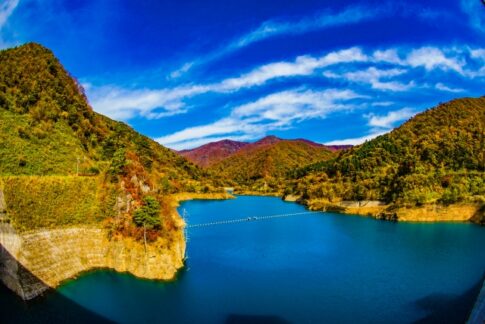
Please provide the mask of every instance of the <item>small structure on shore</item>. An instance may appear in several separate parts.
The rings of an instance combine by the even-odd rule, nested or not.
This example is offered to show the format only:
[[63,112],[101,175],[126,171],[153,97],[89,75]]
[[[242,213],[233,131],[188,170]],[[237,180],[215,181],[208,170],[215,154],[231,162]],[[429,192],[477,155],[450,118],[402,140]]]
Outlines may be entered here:
[[234,192],[234,188],[232,187],[225,187],[223,188],[224,190],[227,194],[231,194],[231,196]]

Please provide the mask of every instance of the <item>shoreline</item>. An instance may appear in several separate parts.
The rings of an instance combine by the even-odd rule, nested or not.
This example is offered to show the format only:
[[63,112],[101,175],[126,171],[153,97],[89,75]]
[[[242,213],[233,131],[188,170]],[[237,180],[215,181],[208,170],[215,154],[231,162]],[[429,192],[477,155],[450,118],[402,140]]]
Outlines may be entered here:
[[[140,279],[168,281],[175,280],[179,271],[185,267],[185,259],[186,239],[184,231],[186,224],[177,211],[180,202],[191,200],[218,200],[235,199],[235,196],[227,193],[180,193],[169,196],[170,208],[169,213],[176,221],[177,230],[171,233],[172,238],[163,237],[147,245],[147,251],[143,244],[131,238],[109,239],[108,230],[100,226],[81,226],[34,230],[25,232],[17,232],[10,224],[0,223],[0,262],[10,265],[0,272],[0,279],[9,288],[24,300],[30,300],[50,289],[55,289],[69,280],[74,280],[85,273],[104,269],[132,275]],[[459,223],[470,222],[475,214],[480,211],[479,205],[461,204],[446,206],[427,206],[408,208],[400,208],[393,211],[396,215],[402,216],[395,219],[378,216],[388,209],[389,205],[375,203],[370,205],[360,202],[345,202],[347,208],[337,204],[336,211],[324,204],[304,203],[295,199],[284,199],[278,194],[260,194],[256,192],[244,192],[240,196],[251,196],[278,197],[285,201],[297,203],[312,211],[324,211],[375,218],[391,221],[427,223],[442,222],[455,222]],[[453,210],[452,216],[444,219],[438,216],[448,213]],[[425,214],[431,211],[430,215]]]
[[437,222],[456,223],[473,223],[481,226],[485,225],[485,211],[483,205],[479,203],[459,203],[447,205],[437,204],[426,204],[421,206],[403,207],[394,207],[390,204],[385,204],[379,201],[342,201],[335,203],[331,203],[317,199],[310,201],[302,201],[301,197],[290,195],[286,196],[280,193],[243,192],[236,195],[261,196],[266,196],[279,197],[284,201],[297,203],[304,206],[311,211],[325,211],[337,213],[344,215],[355,215],[374,218],[374,219],[391,221],[415,223],[433,223]]
[[313,201],[308,203],[303,203],[309,210],[322,211],[328,211],[342,214],[363,216],[381,220],[411,223],[473,223],[481,226],[480,219],[483,219],[483,215],[480,215],[481,211],[481,204],[465,204],[467,203],[449,205],[431,204],[421,206],[403,207],[395,207],[389,204],[385,204],[373,206],[354,206],[350,207],[339,204],[332,205],[328,204],[317,204]]

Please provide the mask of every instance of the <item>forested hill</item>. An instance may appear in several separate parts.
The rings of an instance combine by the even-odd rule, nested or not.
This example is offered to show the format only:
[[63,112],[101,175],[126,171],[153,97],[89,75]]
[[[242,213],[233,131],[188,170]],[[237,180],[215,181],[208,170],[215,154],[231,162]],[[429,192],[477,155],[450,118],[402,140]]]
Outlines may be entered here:
[[293,168],[300,167],[315,162],[331,158],[335,154],[323,145],[304,140],[285,140],[272,136],[268,136],[256,142],[245,146],[235,153],[210,167],[209,171],[222,179],[227,180],[232,184],[253,191],[270,191],[275,192],[279,191],[279,187],[284,180],[287,172]]
[[178,151],[178,153],[194,163],[204,168],[207,168],[218,163],[227,158],[235,154],[244,148],[247,150],[252,151],[257,147],[275,144],[282,141],[299,142],[312,146],[321,148],[324,147],[331,151],[338,151],[347,149],[352,147],[352,145],[331,145],[329,146],[320,144],[304,139],[298,139],[288,140],[279,138],[275,136],[267,136],[253,143],[228,140],[224,140],[208,143],[196,148]]
[[295,170],[291,173],[294,179],[287,187],[287,193],[298,193],[306,199],[349,200],[383,200],[397,204],[415,205],[438,202],[446,204],[465,201],[483,203],[485,197],[485,97],[456,99],[440,105],[417,115],[400,127],[387,134],[346,151],[342,151],[336,158],[314,164]]
[[81,86],[63,67],[51,51],[33,42],[19,47],[0,51],[0,143],[0,175],[88,175],[105,174],[110,177],[129,176],[137,175],[152,185],[161,184],[165,191],[193,190],[200,189],[203,171],[177,154],[135,131],[124,123],[114,121],[93,111],[88,102]]

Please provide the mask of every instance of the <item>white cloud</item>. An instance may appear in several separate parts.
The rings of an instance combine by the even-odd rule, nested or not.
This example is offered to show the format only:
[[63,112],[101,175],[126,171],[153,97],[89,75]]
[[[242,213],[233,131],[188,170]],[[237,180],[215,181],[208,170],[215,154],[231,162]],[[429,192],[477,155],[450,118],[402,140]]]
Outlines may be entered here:
[[[207,93],[230,93],[253,87],[262,86],[273,80],[297,77],[324,76],[331,79],[343,79],[353,83],[368,84],[373,89],[386,92],[403,92],[419,86],[413,80],[404,82],[408,73],[416,68],[423,68],[428,72],[435,69],[460,72],[462,76],[472,78],[485,76],[485,67],[482,63],[483,55],[483,49],[470,49],[466,51],[450,48],[439,49],[435,47],[424,47],[416,49],[406,49],[400,48],[382,49],[367,53],[357,46],[346,49],[333,51],[320,56],[312,56],[308,55],[300,56],[293,60],[269,63],[254,68],[248,72],[212,83],[206,84],[183,84],[177,87],[156,89],[128,89],[115,86],[90,87],[86,90],[95,110],[116,119],[128,120],[136,116],[140,116],[148,118],[160,118],[184,113],[189,110],[188,99]],[[471,66],[480,65],[480,69],[474,69],[466,65],[463,55],[468,55]],[[442,86],[437,84],[436,88],[443,91],[452,91]]]
[[190,70],[190,69],[194,64],[194,62],[187,62],[178,69],[170,73],[170,78],[175,79],[179,77],[185,73]]
[[326,145],[358,145],[363,143],[369,140],[371,140],[379,136],[386,134],[389,131],[379,131],[375,132],[372,132],[372,133],[361,137],[335,140],[324,143]]
[[385,10],[366,7],[361,7],[353,6],[336,13],[328,12],[324,12],[312,17],[305,17],[299,20],[293,21],[279,21],[271,20],[263,22],[260,26],[244,35],[231,42],[226,46],[218,49],[202,57],[187,63],[184,63],[182,67],[171,73],[171,76],[178,77],[194,66],[207,63],[255,43],[273,37],[284,35],[296,35],[332,27],[357,23],[375,18],[383,14]]
[[483,48],[479,48],[475,49],[469,49],[471,58],[477,59],[481,61],[485,61],[485,49]]
[[[387,2],[377,7],[359,6],[353,5],[346,8],[339,12],[324,11],[314,16],[304,17],[298,20],[287,21],[281,20],[269,20],[262,23],[255,29],[245,34],[231,42],[227,45],[194,60],[184,64],[178,69],[170,74],[177,77],[186,72],[194,66],[207,63],[246,47],[252,44],[274,37],[285,35],[297,35],[333,27],[359,23],[372,20],[381,17],[393,15],[413,16],[428,22],[433,19],[438,19],[442,22],[445,18],[449,18],[447,13],[409,4],[402,5],[398,3]],[[393,60],[397,57],[392,57],[392,52],[376,53],[386,55],[388,60]]]
[[279,62],[267,64],[257,68],[248,73],[235,78],[230,78],[223,81],[219,84],[213,87],[221,90],[237,90],[241,88],[264,84],[266,82],[272,79],[285,77],[306,76],[313,74],[315,70],[323,68],[328,66],[342,63],[361,62],[367,61],[368,57],[364,55],[361,49],[353,47],[348,49],[332,52],[320,57],[304,56],[297,57],[295,61],[291,62]]
[[0,4],[0,30],[5,25],[9,17],[13,12],[19,3],[19,0],[3,0]]
[[328,78],[332,78],[337,79],[342,78],[346,80],[351,82],[369,84],[372,88],[377,90],[392,91],[405,91],[409,89],[414,86],[414,82],[410,82],[406,84],[395,81],[383,81],[380,79],[388,79],[397,76],[401,75],[407,72],[406,70],[402,69],[390,69],[386,70],[378,69],[374,67],[371,67],[364,70],[353,71],[340,74],[335,73],[330,71],[324,72],[324,76]]
[[397,64],[397,65],[402,64],[402,61],[398,54],[397,50],[395,49],[388,49],[386,50],[377,50],[373,53],[373,57],[375,61],[380,62],[384,62],[388,63]]
[[349,90],[342,90],[330,89],[323,91],[301,90],[291,90],[270,94],[255,101],[232,108],[230,115],[210,124],[187,128],[183,130],[156,139],[160,144],[176,149],[184,149],[216,140],[226,138],[234,138],[247,140],[264,136],[268,131],[286,129],[301,121],[316,118],[325,118],[330,112],[347,110],[355,107],[347,101],[363,97]]
[[[245,88],[260,86],[273,79],[312,75],[316,69],[320,69],[335,64],[367,61],[367,57],[358,47],[328,53],[320,57],[302,56],[298,57],[293,61],[271,63],[255,68],[249,72],[233,78],[228,78],[216,83],[195,85],[185,85],[173,88],[159,89],[125,89],[114,86],[95,87],[91,85],[85,89],[95,110],[115,119],[127,120],[139,115],[143,117],[154,119],[187,112],[185,100],[191,97],[210,92],[216,92],[221,93],[238,91]],[[161,112],[154,112],[156,110]]]
[[161,89],[157,90],[141,89],[125,89],[114,86],[105,86],[97,88],[90,85],[86,90],[92,105],[96,111],[118,120],[128,120],[136,116],[140,116],[152,119],[160,118],[186,112],[186,107],[183,101],[183,98],[206,92],[207,90],[205,86],[187,86],[171,89]]
[[338,13],[324,12],[314,17],[306,17],[298,21],[294,21],[290,22],[266,21],[253,31],[243,36],[235,42],[230,45],[231,48],[239,48],[247,46],[255,42],[263,40],[272,37],[284,34],[299,34],[334,26],[356,23],[376,17],[382,12],[374,8],[364,7],[356,7],[355,6],[346,9]]
[[12,46],[6,42],[5,41],[2,34],[2,30],[5,25],[15,9],[18,5],[19,4],[19,0],[4,0],[0,1],[0,49]]
[[393,128],[396,123],[400,121],[405,120],[411,117],[415,114],[415,110],[408,108],[404,108],[402,109],[388,112],[386,115],[376,115],[372,113],[363,116],[368,120],[368,126],[371,126],[371,130],[369,134],[360,137],[334,140],[324,143],[326,145],[358,145],[382,135],[386,134]]
[[376,101],[378,102],[373,102],[370,104],[374,107],[383,107],[390,106],[394,104],[394,102],[388,101]]
[[404,108],[396,111],[391,111],[384,115],[379,116],[372,113],[368,114],[364,116],[368,119],[368,125],[377,128],[391,129],[395,124],[396,122],[400,121],[405,120],[411,117],[415,114],[415,110],[408,108]]
[[447,86],[442,83],[437,83],[435,86],[436,89],[442,91],[456,93],[463,92],[466,90],[459,88],[452,88]]
[[445,70],[453,70],[463,75],[463,68],[466,62],[456,57],[448,57],[444,54],[442,50],[434,47],[423,47],[421,48],[412,50],[410,54],[407,56],[406,61],[407,64],[413,67],[423,67],[427,70],[431,70],[437,68]]

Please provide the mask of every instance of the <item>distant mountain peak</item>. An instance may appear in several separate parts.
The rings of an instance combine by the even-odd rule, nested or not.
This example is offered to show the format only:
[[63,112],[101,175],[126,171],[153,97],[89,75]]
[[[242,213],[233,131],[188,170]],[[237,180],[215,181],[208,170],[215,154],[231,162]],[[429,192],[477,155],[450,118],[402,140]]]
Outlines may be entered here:
[[208,143],[196,148],[183,150],[179,151],[178,153],[199,166],[205,167],[209,167],[216,164],[237,153],[238,153],[253,154],[255,150],[270,148],[279,143],[300,143],[314,148],[323,149],[327,149],[331,151],[336,151],[349,148],[351,145],[340,145],[328,146],[305,139],[301,138],[295,139],[283,139],[273,135],[268,135],[252,143],[236,141],[228,139],[224,139],[219,141]]
[[265,145],[269,145],[283,141],[284,140],[273,135],[269,135],[255,142],[254,144]]
[[192,149],[188,149],[180,151],[178,153],[194,163],[202,167],[207,167],[224,159],[229,156],[238,151],[245,146],[249,145],[249,143],[231,140],[229,139],[225,139],[219,141],[208,143],[196,148]]

